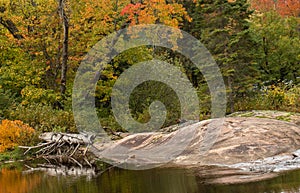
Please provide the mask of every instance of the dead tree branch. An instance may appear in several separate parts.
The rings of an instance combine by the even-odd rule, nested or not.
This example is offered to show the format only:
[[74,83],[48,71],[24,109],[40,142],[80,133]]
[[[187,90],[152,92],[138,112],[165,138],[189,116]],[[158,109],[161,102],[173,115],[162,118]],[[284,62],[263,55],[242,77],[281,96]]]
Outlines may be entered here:
[[58,163],[70,162],[80,167],[84,165],[93,166],[90,162],[87,154],[87,150],[89,146],[93,143],[95,136],[86,134],[79,134],[57,133],[50,132],[46,133],[42,133],[39,137],[43,142],[35,146],[18,146],[21,148],[27,150],[23,153],[26,154],[32,150],[38,150],[33,153],[40,157],[46,159],[49,163],[49,160],[53,160]]

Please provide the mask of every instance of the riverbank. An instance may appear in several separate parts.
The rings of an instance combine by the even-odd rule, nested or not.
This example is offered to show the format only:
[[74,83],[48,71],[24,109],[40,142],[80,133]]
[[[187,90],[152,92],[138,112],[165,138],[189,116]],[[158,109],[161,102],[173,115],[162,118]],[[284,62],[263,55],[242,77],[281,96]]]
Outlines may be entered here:
[[[84,147],[80,148],[74,143],[71,147],[75,150],[80,149],[80,152],[89,152],[89,161],[83,160],[83,162],[74,162],[76,166],[81,166],[81,163],[93,163],[86,165],[91,168],[101,168],[96,170],[100,172],[115,166],[130,169],[127,164],[139,164],[139,168],[130,168],[133,169],[140,169],[157,166],[164,168],[184,168],[190,170],[200,177],[208,177],[207,183],[244,183],[254,181],[258,181],[275,177],[286,171],[294,170],[300,168],[300,154],[298,150],[300,146],[300,131],[299,126],[300,114],[295,113],[272,111],[250,111],[246,112],[238,112],[230,115],[224,119],[216,140],[207,152],[201,152],[199,148],[203,142],[205,131],[209,125],[214,120],[209,120],[198,122],[190,122],[165,128],[157,132],[138,134],[124,135],[123,139],[112,141],[108,144],[98,143],[97,141],[89,148]],[[171,148],[177,150],[175,159],[168,160],[167,155],[170,151],[163,146],[169,143],[170,140],[175,139],[177,134],[188,137],[193,137],[189,143],[180,150],[173,146]],[[24,150],[18,149],[0,154],[0,163],[32,159],[35,154],[24,155]],[[150,152],[156,148],[160,148],[161,158],[161,164],[153,163],[156,161],[153,155],[139,154],[144,150]],[[121,155],[119,151],[121,146],[128,149],[122,149]],[[107,165],[103,161],[109,162],[112,166]],[[188,135],[183,131],[189,131]],[[67,166],[71,162],[66,162]],[[59,141],[58,145],[63,144]],[[68,151],[70,155],[73,152]],[[61,151],[56,150],[56,153]],[[159,157],[157,153],[155,156]]]

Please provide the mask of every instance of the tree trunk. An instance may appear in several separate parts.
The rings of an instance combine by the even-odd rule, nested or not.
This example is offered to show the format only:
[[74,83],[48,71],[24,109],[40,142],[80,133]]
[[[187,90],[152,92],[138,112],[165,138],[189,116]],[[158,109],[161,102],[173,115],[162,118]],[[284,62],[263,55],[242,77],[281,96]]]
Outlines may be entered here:
[[23,39],[24,38],[20,33],[19,35],[19,31],[15,24],[11,21],[13,20],[7,19],[3,19],[1,16],[0,19],[0,24],[2,24],[13,36],[15,38],[19,40]]
[[228,86],[230,90],[229,95],[229,101],[230,109],[230,113],[233,113],[234,111],[234,92],[233,94],[234,90],[233,92],[232,81],[231,76],[228,76]]
[[61,18],[62,22],[63,30],[63,40],[62,51],[62,55],[61,74],[61,83],[60,87],[61,95],[64,95],[66,90],[67,69],[68,55],[68,45],[69,29],[69,25],[67,16],[65,12],[65,4],[64,0],[58,0],[59,2],[59,14]]

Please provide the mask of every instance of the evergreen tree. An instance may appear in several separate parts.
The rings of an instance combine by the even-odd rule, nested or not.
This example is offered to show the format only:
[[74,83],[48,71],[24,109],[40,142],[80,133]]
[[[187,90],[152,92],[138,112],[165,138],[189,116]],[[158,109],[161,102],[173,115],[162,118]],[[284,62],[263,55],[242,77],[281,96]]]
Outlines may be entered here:
[[228,90],[228,97],[231,113],[234,109],[234,102],[238,97],[243,96],[251,91],[252,87],[256,80],[257,72],[253,62],[254,60],[252,52],[255,45],[250,33],[249,26],[250,26],[249,19],[252,13],[246,0],[235,1],[221,0],[198,0],[191,13],[193,20],[191,33],[201,41],[213,55],[223,74]]

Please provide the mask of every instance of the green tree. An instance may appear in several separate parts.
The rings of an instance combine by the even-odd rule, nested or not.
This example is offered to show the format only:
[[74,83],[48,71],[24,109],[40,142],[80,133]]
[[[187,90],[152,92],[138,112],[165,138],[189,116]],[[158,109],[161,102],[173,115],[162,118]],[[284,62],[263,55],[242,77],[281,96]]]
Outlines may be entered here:
[[261,74],[261,80],[268,84],[276,84],[282,81],[291,81],[291,80],[295,83],[299,83],[300,65],[300,33],[299,28],[300,22],[299,18],[291,17],[281,17],[278,13],[274,12],[268,12],[263,14],[257,15],[253,18],[251,28],[257,44],[256,49],[256,62]]
[[228,98],[231,112],[234,111],[234,104],[237,99],[245,95],[252,89],[252,85],[256,82],[257,73],[254,64],[254,60],[252,52],[254,47],[254,43],[249,28],[250,25],[249,20],[252,13],[249,9],[249,5],[246,0],[235,1],[219,0],[198,0],[195,6],[190,6],[192,9],[192,16],[193,20],[192,24],[187,29],[204,44],[214,57],[221,70],[228,88]]

